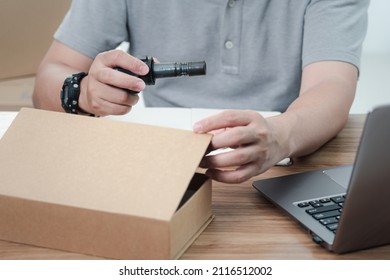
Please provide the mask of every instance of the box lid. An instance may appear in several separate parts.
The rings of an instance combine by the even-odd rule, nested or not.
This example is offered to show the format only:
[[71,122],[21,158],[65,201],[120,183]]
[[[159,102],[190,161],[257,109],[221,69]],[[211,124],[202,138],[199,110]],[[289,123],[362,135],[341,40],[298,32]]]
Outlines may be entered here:
[[122,122],[27,108],[23,108],[0,141],[0,194],[25,199],[115,213],[165,220],[169,220],[174,213],[210,142],[212,135],[198,134],[183,130]]

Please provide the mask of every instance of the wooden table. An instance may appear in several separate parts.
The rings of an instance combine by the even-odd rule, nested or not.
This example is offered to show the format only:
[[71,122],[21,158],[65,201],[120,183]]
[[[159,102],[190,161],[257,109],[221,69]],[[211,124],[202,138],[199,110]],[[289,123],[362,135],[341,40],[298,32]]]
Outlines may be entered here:
[[[253,180],[289,174],[337,165],[349,164],[353,162],[361,133],[365,115],[351,115],[348,124],[340,134],[312,155],[294,160],[294,165],[287,167],[275,167],[263,174],[241,184],[231,185],[213,182],[213,210],[216,217],[200,236],[184,254],[181,259],[269,259],[273,260],[286,259],[390,259],[390,245],[342,255],[333,254],[313,242],[308,234],[295,222],[261,196],[251,185]],[[90,256],[14,243],[4,241],[0,241],[0,259],[97,259]]]

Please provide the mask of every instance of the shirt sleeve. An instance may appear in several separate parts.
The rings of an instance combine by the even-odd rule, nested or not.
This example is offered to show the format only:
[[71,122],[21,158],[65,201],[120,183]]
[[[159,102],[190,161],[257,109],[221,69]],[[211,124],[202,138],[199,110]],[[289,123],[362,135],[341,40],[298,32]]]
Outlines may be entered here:
[[124,41],[129,41],[129,37],[127,23],[127,9],[125,0],[117,0],[113,1],[103,0],[73,0],[70,8],[63,21],[57,30],[54,35],[54,39],[93,59],[98,53],[112,49]]
[[314,0],[308,5],[304,20],[305,21],[304,28],[302,58],[302,67],[314,62],[329,60],[343,61],[353,64],[359,69],[362,46],[367,30],[368,17],[367,12],[369,0],[340,0],[336,1],[320,0]]

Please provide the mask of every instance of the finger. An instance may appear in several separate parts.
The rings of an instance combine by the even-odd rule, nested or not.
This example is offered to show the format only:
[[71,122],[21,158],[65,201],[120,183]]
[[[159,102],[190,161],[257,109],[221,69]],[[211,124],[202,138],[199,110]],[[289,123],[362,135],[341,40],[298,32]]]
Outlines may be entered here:
[[132,56],[127,53],[120,50],[112,50],[110,51],[104,52],[98,55],[97,58],[102,64],[110,68],[116,67],[120,67],[139,75],[145,75],[149,72],[149,68],[144,62],[137,58]]
[[107,101],[103,99],[99,99],[95,101],[94,101],[96,105],[94,106],[99,108],[98,110],[94,111],[97,116],[117,115],[121,115],[126,114],[130,112],[132,108],[132,106],[117,104],[110,102]]
[[259,137],[256,133],[256,130],[250,126],[239,126],[232,128],[228,129],[213,136],[211,143],[212,147],[216,149],[228,147],[235,147],[248,144],[254,143],[259,141]]
[[137,94],[128,94],[128,92],[124,90],[116,88],[112,88],[112,89],[109,95],[106,95],[102,97],[102,99],[107,101],[118,105],[129,106],[133,106],[137,104],[139,100],[139,95]]
[[114,69],[105,67],[98,70],[94,74],[95,79],[101,83],[110,85],[114,86],[118,88],[131,90],[137,92],[144,90],[145,86],[145,82],[141,79],[134,76],[123,73]]
[[248,164],[252,162],[264,162],[266,158],[266,152],[262,153],[258,150],[256,146],[247,146],[245,147],[240,147],[234,150],[227,152],[217,153],[219,154],[204,157],[200,163],[200,167],[205,168],[209,168],[213,169],[231,167],[236,166],[240,166]]
[[244,166],[241,166],[238,168],[234,170],[225,170],[213,169],[209,169],[206,171],[206,175],[212,179],[221,182],[233,184],[238,184],[246,181],[258,174],[258,170],[254,164],[248,164]]
[[94,114],[99,116],[108,115],[118,115],[128,113],[132,107],[137,103],[139,99],[139,95],[130,95],[125,91],[121,89],[104,84],[99,84],[99,87],[93,87],[89,88],[89,94],[88,103],[91,110]]
[[90,73],[95,79],[102,83],[109,84],[116,87],[126,89],[137,92],[141,91],[145,88],[145,84],[143,80],[135,76],[124,73],[120,71],[115,70],[114,67],[120,67],[124,69],[128,70],[140,76],[145,75],[149,72],[148,66],[142,61],[120,50],[114,50],[101,53],[97,56],[91,68]]
[[246,126],[251,122],[254,117],[258,117],[261,115],[256,112],[252,111],[234,110],[227,110],[220,113],[201,120],[195,123],[193,128],[194,132],[199,133],[206,133],[211,131],[230,127],[241,126]]

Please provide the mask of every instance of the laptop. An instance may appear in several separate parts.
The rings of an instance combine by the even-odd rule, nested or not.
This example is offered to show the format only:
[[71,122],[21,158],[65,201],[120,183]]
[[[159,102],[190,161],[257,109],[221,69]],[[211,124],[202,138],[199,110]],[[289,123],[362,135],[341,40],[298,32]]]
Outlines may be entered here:
[[267,179],[254,181],[253,186],[266,198],[285,211],[309,232],[313,241],[336,253],[345,253],[383,245],[390,244],[390,111],[390,104],[376,108],[369,112],[366,119],[355,160],[353,165],[342,166]]

